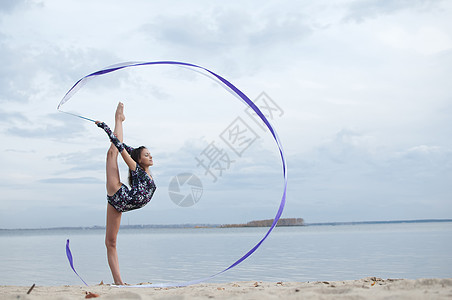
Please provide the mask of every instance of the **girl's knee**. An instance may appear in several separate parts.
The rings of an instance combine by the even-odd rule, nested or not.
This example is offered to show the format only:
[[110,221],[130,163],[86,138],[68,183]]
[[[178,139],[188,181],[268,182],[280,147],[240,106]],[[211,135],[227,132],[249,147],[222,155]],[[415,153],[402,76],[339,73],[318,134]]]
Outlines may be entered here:
[[116,248],[116,238],[114,237],[106,237],[105,242],[106,249],[107,248]]
[[107,152],[107,157],[111,157],[116,158],[118,156],[119,152],[117,148],[113,145],[111,145]]
[[110,196],[111,196],[115,195],[118,190],[121,189],[122,185],[122,184],[119,180],[114,182],[111,182],[111,179],[109,183],[108,181],[106,187],[107,191],[107,195]]

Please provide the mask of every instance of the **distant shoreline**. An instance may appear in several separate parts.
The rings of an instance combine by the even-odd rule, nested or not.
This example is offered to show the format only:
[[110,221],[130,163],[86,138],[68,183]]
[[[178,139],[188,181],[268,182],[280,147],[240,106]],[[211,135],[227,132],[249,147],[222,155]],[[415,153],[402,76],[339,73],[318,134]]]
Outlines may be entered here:
[[305,225],[307,226],[318,226],[333,225],[331,226],[340,225],[354,225],[375,224],[389,224],[410,223],[427,223],[448,222],[452,222],[452,219],[420,219],[418,220],[400,220],[378,221],[359,221],[353,222],[355,221],[345,222],[331,222],[309,223]]
[[[378,221],[358,221],[336,222],[327,222],[305,223],[301,225],[276,225],[279,227],[283,226],[287,227],[325,226],[357,225],[376,224],[389,224],[412,223],[429,223],[452,222],[452,219],[419,219],[417,220],[400,220]],[[242,228],[249,227],[247,228],[264,227],[268,227],[270,226],[246,226],[246,224],[145,224],[139,225],[121,225],[121,229],[142,229],[165,228],[172,229],[185,228],[189,229],[206,228]],[[53,230],[104,230],[106,226],[99,226],[79,227],[59,227],[37,228],[22,228],[4,229],[0,229],[0,232],[11,231],[24,231]]]

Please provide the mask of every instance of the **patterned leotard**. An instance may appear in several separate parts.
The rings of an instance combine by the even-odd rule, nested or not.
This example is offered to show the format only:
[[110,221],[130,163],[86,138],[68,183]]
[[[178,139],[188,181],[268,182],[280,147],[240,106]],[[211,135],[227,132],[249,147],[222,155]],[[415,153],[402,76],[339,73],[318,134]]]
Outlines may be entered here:
[[[132,185],[130,189],[125,185],[123,183],[119,190],[112,196],[107,195],[108,203],[114,207],[119,212],[125,212],[143,207],[150,201],[156,189],[156,186],[152,177],[150,177],[140,165],[137,162],[135,170],[131,170]],[[109,127],[104,123],[98,123],[97,125],[105,131],[109,137],[111,141],[121,153],[125,149],[130,154],[133,148],[125,144],[120,142],[118,138],[114,135]]]

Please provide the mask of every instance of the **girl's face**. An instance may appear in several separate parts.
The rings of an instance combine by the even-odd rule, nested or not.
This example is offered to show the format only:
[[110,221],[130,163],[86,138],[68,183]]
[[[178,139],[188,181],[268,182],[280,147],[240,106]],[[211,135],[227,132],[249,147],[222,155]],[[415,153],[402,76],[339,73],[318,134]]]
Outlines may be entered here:
[[152,166],[153,164],[153,160],[151,155],[148,149],[146,148],[145,148],[141,151],[140,160],[139,158],[139,163],[142,165],[148,166]]

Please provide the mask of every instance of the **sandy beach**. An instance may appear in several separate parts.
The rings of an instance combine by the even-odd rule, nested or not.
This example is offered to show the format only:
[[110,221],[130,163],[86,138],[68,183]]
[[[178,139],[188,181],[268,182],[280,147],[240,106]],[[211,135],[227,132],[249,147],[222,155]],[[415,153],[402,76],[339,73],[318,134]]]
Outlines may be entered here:
[[452,279],[419,279],[415,280],[401,279],[383,279],[372,277],[348,281],[300,282],[257,282],[251,281],[227,283],[208,283],[179,288],[120,288],[104,284],[89,287],[83,286],[41,286],[37,285],[27,294],[30,288],[25,286],[0,286],[0,299],[83,299],[92,297],[102,299],[232,299],[412,299],[452,299]]

